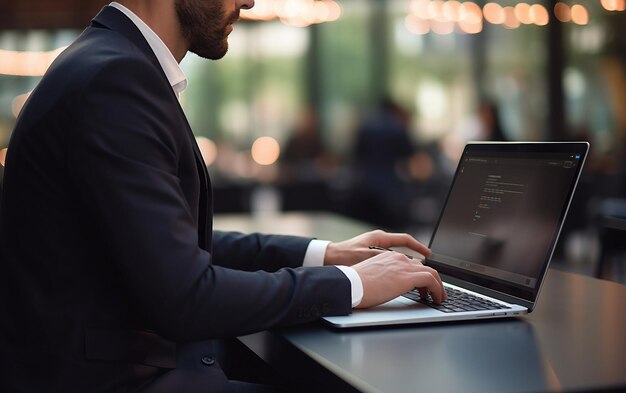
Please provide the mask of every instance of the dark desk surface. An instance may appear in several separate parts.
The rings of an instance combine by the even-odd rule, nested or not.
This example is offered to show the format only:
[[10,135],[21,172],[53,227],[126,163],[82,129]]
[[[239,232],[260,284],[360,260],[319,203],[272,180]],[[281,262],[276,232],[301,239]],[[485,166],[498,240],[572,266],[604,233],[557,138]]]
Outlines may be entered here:
[[[585,391],[617,388],[626,389],[626,286],[570,273],[550,270],[536,309],[528,316],[507,320],[418,325],[389,328],[374,328],[348,331],[332,329],[320,323],[280,330],[263,332],[239,338],[243,343],[303,391],[434,392],[522,392],[545,391]],[[286,214],[271,219],[273,231],[320,236],[332,240],[340,240],[368,229],[361,224],[335,216]],[[221,229],[264,230],[262,220],[231,217],[216,219],[216,227]]]

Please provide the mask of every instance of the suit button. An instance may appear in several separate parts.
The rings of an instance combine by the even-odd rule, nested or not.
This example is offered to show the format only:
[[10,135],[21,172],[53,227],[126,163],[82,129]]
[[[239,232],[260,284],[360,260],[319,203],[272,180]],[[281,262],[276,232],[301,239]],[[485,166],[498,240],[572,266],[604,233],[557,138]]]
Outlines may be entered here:
[[210,366],[214,364],[215,363],[215,359],[209,356],[205,356],[201,358],[202,365],[203,364],[207,366]]

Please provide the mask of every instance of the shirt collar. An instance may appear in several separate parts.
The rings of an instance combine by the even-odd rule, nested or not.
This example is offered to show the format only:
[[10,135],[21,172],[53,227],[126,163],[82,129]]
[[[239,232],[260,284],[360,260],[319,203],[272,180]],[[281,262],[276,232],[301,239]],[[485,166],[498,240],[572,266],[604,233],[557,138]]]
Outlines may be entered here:
[[142,34],[148,43],[158,60],[172,88],[178,97],[187,87],[187,79],[180,66],[168,48],[154,31],[134,13],[124,6],[116,2],[113,2],[109,5],[124,13],[136,26]]

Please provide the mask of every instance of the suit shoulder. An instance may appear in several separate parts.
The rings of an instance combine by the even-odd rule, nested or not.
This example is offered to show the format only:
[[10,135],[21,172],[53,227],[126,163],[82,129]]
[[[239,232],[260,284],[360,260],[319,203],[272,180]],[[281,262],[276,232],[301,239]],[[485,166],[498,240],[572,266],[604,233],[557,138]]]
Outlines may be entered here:
[[74,81],[87,83],[90,79],[106,70],[119,67],[128,68],[138,67],[148,74],[152,72],[158,73],[158,69],[148,55],[143,52],[133,43],[121,34],[108,29],[91,27],[86,30],[65,50],[61,53],[48,70],[49,76],[62,75],[71,75]]
[[92,98],[91,104],[105,102],[100,99],[104,91],[112,92],[123,98],[128,96],[128,92],[141,92],[147,96],[157,96],[172,90],[157,60],[150,57],[150,53],[146,53],[121,34],[108,29],[89,27],[76,40],[57,57],[30,96],[28,102],[22,110],[23,115],[18,123],[23,127],[30,126],[52,116],[60,122],[59,112],[65,114],[62,121],[76,121],[75,115],[85,114],[87,98]]

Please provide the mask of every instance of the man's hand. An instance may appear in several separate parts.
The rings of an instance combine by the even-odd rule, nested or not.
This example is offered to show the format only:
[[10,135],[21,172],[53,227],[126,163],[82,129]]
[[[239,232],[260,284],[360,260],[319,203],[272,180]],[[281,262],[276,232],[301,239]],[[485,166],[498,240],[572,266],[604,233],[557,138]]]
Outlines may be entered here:
[[447,298],[440,276],[434,269],[423,265],[418,260],[409,258],[403,254],[396,252],[386,252],[366,260],[353,266],[361,278],[363,286],[363,298],[357,308],[366,308],[382,304],[415,288],[419,290],[421,297],[425,298],[430,294],[435,303],[439,303]]
[[370,245],[382,248],[399,247],[406,247],[426,256],[430,255],[430,249],[408,234],[392,233],[387,233],[381,230],[370,231],[345,241],[334,243],[330,243],[327,248],[324,261],[324,265],[341,265],[350,266],[382,253],[383,251],[374,249],[370,249]]

